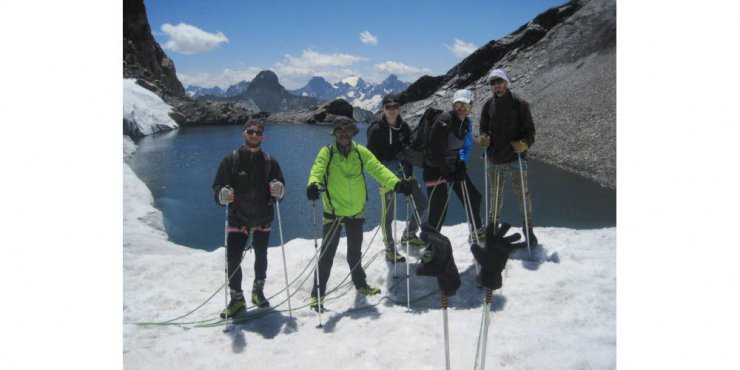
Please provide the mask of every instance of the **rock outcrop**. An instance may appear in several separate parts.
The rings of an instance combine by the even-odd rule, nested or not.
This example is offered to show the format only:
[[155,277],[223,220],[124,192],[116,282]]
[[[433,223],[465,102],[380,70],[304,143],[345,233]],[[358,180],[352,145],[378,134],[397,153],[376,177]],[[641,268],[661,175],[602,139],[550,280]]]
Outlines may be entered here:
[[337,117],[342,116],[353,119],[353,108],[345,99],[336,99],[317,106],[314,106],[302,111],[294,112],[285,112],[273,113],[268,116],[266,121],[272,123],[307,123],[311,124],[322,123],[332,123]]

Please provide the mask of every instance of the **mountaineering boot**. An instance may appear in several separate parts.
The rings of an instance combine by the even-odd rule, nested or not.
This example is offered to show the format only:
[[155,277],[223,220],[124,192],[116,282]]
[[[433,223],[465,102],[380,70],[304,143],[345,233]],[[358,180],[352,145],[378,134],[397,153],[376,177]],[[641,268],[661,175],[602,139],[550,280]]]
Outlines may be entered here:
[[269,301],[265,297],[263,293],[264,283],[265,285],[265,280],[255,280],[253,284],[252,294],[251,295],[251,299],[252,303],[261,308],[269,307],[270,305]]
[[533,228],[530,227],[528,233],[525,230],[525,228],[522,228],[522,235],[525,239],[526,241],[527,235],[529,236],[529,244],[532,248],[533,247],[538,245],[538,240],[535,235],[533,231]]
[[363,295],[370,296],[375,295],[381,293],[381,290],[378,288],[370,287],[369,285],[365,284],[365,285],[357,287],[356,288],[356,289],[358,293]]
[[425,245],[426,243],[417,236],[415,232],[408,233],[404,232],[401,241],[402,244],[408,243],[412,245]]
[[399,253],[399,252],[395,250],[395,247],[391,246],[387,246],[386,249],[385,258],[387,262],[397,262],[401,263],[406,262],[406,258]]
[[246,309],[246,302],[242,292],[240,291],[238,292],[232,289],[230,291],[231,299],[225,310],[220,313],[220,317],[223,319],[228,318],[232,318],[241,311]]
[[[311,309],[318,312],[319,311],[319,307],[318,298],[311,295],[310,308]],[[322,313],[325,309],[323,303],[324,300],[322,296],[321,305],[320,305]]]

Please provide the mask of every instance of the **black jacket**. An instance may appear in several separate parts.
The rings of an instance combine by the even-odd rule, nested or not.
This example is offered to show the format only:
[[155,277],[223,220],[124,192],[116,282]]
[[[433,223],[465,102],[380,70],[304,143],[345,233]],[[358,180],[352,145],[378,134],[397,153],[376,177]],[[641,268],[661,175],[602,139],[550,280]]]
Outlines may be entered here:
[[381,118],[371,123],[367,130],[367,147],[379,161],[385,162],[399,158],[399,154],[401,154],[410,141],[411,131],[409,126],[399,115],[397,119],[397,123],[396,127],[390,127],[382,114]]
[[433,124],[431,128],[424,166],[433,168],[439,171],[442,175],[446,176],[455,171],[455,167],[460,157],[460,151],[464,145],[466,136],[469,132],[469,128],[467,124],[463,124],[464,121],[460,120],[454,111],[448,111],[441,114]]
[[535,129],[528,102],[512,94],[509,89],[501,98],[494,96],[488,99],[484,104],[481,112],[480,127],[480,134],[489,135],[491,143],[488,152],[490,159],[496,164],[501,164],[519,160],[511,145],[511,141],[524,140],[530,148],[535,143]]
[[221,188],[229,184],[234,189],[235,199],[229,207],[229,225],[234,226],[259,227],[269,225],[273,219],[273,211],[272,202],[269,190],[269,182],[277,180],[285,184],[284,178],[277,160],[271,157],[269,173],[267,171],[264,151],[253,153],[241,148],[237,151],[239,158],[236,166],[234,152],[225,155],[220,164],[212,185],[216,202],[218,203],[218,195]]

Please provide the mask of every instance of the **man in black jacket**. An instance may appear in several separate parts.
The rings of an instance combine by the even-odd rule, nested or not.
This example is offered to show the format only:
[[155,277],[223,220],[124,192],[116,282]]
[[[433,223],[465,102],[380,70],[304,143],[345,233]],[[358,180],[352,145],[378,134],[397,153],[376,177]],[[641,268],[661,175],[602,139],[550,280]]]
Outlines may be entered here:
[[491,190],[491,220],[496,227],[500,224],[500,215],[503,202],[504,176],[508,176],[518,200],[525,238],[531,246],[535,246],[539,243],[533,231],[532,208],[527,179],[527,152],[535,140],[535,129],[528,102],[512,93],[509,88],[509,80],[504,70],[496,69],[489,74],[489,84],[494,95],[485,102],[480,115],[480,145],[487,149],[488,157],[494,166],[490,173],[492,185]]
[[231,317],[247,307],[241,287],[242,273],[240,265],[247,242],[251,234],[251,244],[255,252],[254,268],[255,274],[251,298],[252,302],[259,307],[269,307],[269,303],[263,293],[267,267],[267,250],[273,217],[272,198],[282,198],[284,194],[284,178],[277,161],[261,149],[261,143],[265,139],[263,122],[251,118],[247,123],[241,135],[246,142],[238,149],[224,156],[220,164],[212,185],[217,204],[228,206],[227,267],[231,300],[224,312],[220,313],[222,318]]
[[[382,115],[376,120],[370,123],[367,132],[368,143],[367,147],[384,166],[400,177],[411,178],[413,174],[413,167],[405,159],[403,150],[410,142],[411,130],[400,114],[400,100],[398,94],[389,94],[382,99]],[[396,251],[391,225],[394,218],[394,206],[395,198],[393,189],[381,187],[381,227],[386,247],[386,261],[405,262],[405,258]],[[416,236],[419,226],[417,220],[412,216],[409,223],[403,233],[401,242],[419,245],[426,244]],[[419,214],[423,214],[426,209],[426,200],[416,180],[412,180],[412,195]],[[399,169],[403,165],[403,174]]]
[[[477,233],[479,241],[485,239],[485,228],[480,219],[480,211],[481,195],[468,176],[466,171],[467,167],[466,163],[470,154],[472,122],[468,115],[472,108],[472,94],[469,90],[463,89],[456,92],[453,97],[452,110],[440,114],[432,125],[424,161],[423,177],[427,187],[427,192],[430,199],[428,222],[439,232],[446,217],[448,197],[447,188],[444,184],[451,185],[457,196],[464,205],[468,202],[464,200],[462,184],[465,184],[465,189],[468,194],[473,216],[471,221],[474,227],[473,232]],[[471,242],[476,240],[471,234]]]

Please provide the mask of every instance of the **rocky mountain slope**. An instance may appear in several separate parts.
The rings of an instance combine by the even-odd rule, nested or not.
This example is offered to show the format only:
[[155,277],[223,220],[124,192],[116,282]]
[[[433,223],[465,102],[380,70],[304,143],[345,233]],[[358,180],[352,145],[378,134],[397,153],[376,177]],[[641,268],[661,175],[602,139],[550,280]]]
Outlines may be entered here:
[[292,94],[281,85],[277,76],[273,71],[265,70],[259,73],[250,83],[245,91],[233,97],[225,98],[226,101],[237,102],[246,102],[251,101],[259,107],[261,111],[274,113],[279,112],[296,111],[317,105],[318,100],[312,97],[298,96]]
[[481,106],[492,95],[486,77],[492,68],[503,68],[512,80],[511,90],[530,101],[537,131],[536,140],[529,153],[532,157],[593,179],[608,187],[616,188],[616,0],[573,0],[561,6],[548,10],[502,39],[489,42],[440,77],[423,76],[401,94],[404,102],[403,115],[410,122],[416,122],[426,107],[451,109],[451,96],[457,88],[470,88],[475,94],[473,115],[477,126]]

